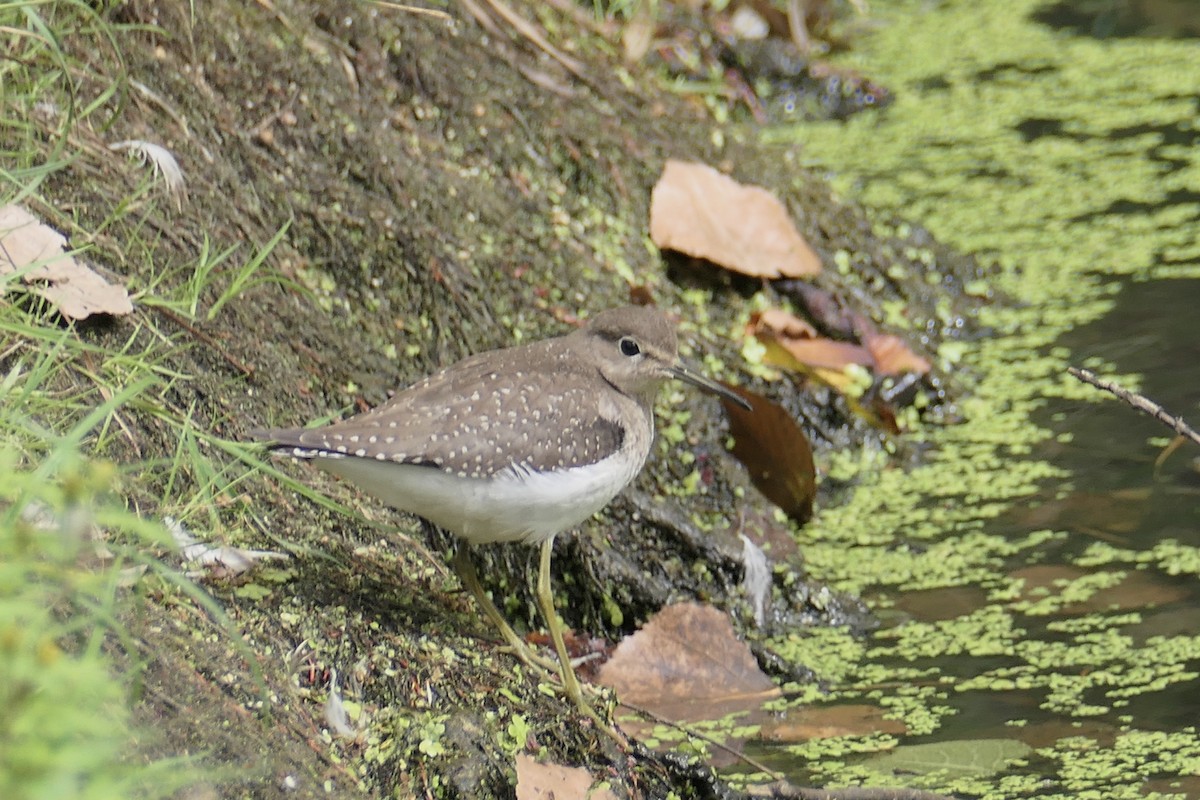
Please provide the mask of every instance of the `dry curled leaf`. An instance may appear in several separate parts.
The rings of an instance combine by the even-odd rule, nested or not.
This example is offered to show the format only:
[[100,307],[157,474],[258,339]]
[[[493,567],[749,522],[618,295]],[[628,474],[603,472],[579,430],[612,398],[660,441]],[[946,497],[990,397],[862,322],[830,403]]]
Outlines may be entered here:
[[727,400],[722,400],[734,441],[732,453],[746,468],[750,479],[762,494],[798,522],[805,522],[811,517],[816,489],[816,474],[811,447],[806,435],[788,412],[776,403],[759,394],[726,384],[731,389],[750,403],[754,411],[748,411]]
[[132,303],[124,287],[111,284],[81,261],[65,252],[66,239],[58,232],[41,222],[22,206],[11,204],[0,208],[0,278],[16,273],[21,284],[29,290],[40,295],[53,304],[64,317],[79,320],[98,313],[125,315],[132,312]]
[[771,564],[764,550],[745,534],[738,534],[743,545],[742,560],[744,574],[742,587],[751,606],[756,626],[761,628],[766,624],[771,603],[771,592],[773,581]]
[[628,64],[637,64],[649,52],[654,43],[656,21],[654,6],[649,3],[639,3],[634,5],[632,16],[621,28],[620,36],[623,49],[624,60]]
[[820,259],[796,229],[785,207],[768,191],[760,187],[744,185],[708,166],[698,163],[669,160],[651,196],[651,236],[656,246],[706,260],[735,272],[761,278],[800,277],[816,275],[821,271]]

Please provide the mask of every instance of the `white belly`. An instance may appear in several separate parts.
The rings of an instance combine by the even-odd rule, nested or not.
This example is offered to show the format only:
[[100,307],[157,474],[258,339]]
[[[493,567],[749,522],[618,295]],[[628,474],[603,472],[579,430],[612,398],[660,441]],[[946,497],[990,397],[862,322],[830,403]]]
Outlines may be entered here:
[[593,465],[552,472],[535,473],[507,470],[490,479],[463,478],[432,467],[400,464],[350,456],[319,456],[312,459],[319,467],[350,482],[387,504],[423,517],[472,544],[521,541],[535,543],[580,524],[610,502],[639,472],[645,459],[627,449]]

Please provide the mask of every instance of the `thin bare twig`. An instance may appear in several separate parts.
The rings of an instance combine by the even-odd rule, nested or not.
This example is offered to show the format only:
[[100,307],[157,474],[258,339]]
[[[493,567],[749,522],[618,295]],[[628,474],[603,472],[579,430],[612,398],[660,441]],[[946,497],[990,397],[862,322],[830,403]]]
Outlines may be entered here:
[[441,10],[416,6],[383,0],[371,0],[372,3],[390,9],[413,14],[430,16],[447,21],[452,21],[452,16]]
[[785,800],[956,800],[950,796],[924,790],[892,787],[850,787],[831,789],[821,789],[792,786],[783,775],[750,756],[711,737],[640,706],[620,701],[620,706],[655,722],[673,727],[688,736],[701,739],[771,777],[775,783],[758,788],[764,791],[762,796],[778,798]]
[[[624,110],[632,113],[633,109],[624,99],[607,90],[587,72],[585,63],[568,55],[550,42],[538,27],[523,18],[503,0],[459,0],[460,5],[465,9],[484,27],[494,31],[499,30],[487,9],[494,13],[521,36],[558,63],[580,82],[610,102]],[[535,74],[518,67],[527,78],[536,83]],[[486,10],[481,3],[487,4]]]
[[1174,430],[1178,434],[1200,445],[1200,434],[1181,418],[1167,411],[1160,405],[1141,394],[1126,389],[1114,382],[1101,379],[1088,370],[1071,366],[1067,368],[1068,373],[1082,381],[1113,394],[1134,408],[1153,417]]
[[583,63],[558,49],[533,24],[528,22],[502,0],[485,0],[492,10],[520,34],[560,64],[577,78],[585,82],[589,81]]
[[682,724],[664,717],[644,707],[629,703],[625,701],[620,701],[619,705],[637,714],[660,724],[666,725],[676,729],[688,736],[700,739],[768,775],[774,780],[779,781],[784,779],[781,774],[742,752],[707,735]]
[[193,325],[181,315],[167,308],[159,306],[155,310],[186,330],[192,335],[210,347],[230,365],[245,377],[253,377],[254,369],[238,359],[230,353],[211,336]]

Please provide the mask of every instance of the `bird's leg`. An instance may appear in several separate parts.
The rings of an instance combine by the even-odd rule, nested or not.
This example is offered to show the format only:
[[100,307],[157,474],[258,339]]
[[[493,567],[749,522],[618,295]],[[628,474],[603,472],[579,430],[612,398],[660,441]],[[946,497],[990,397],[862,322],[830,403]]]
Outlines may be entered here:
[[558,672],[558,667],[555,663],[536,654],[510,626],[483,589],[469,553],[469,546],[465,543],[459,543],[452,561],[452,565],[461,583],[473,596],[477,604],[491,623],[500,633],[506,642],[508,649],[529,667],[550,672]]
[[566,694],[584,714],[591,718],[601,731],[605,732],[620,745],[625,746],[628,741],[608,723],[604,721],[585,699],[575,674],[563,637],[563,627],[559,619],[554,603],[550,580],[550,566],[554,537],[550,536],[542,542],[537,587],[537,597],[559,660],[559,670]]

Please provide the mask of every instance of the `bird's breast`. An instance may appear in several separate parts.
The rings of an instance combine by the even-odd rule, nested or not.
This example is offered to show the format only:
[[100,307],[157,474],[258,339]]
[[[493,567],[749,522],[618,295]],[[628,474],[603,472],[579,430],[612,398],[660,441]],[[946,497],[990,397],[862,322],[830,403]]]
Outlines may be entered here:
[[589,465],[564,469],[538,470],[518,464],[488,477],[465,477],[431,466],[399,463],[352,457],[319,457],[313,460],[319,467],[352,483],[388,505],[417,514],[472,544],[519,541],[538,542],[580,524],[610,502],[639,472],[646,457],[627,448]]

